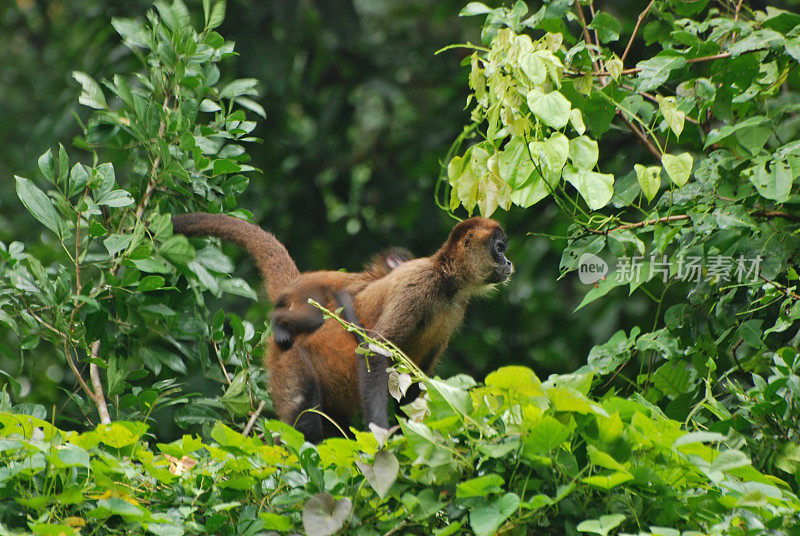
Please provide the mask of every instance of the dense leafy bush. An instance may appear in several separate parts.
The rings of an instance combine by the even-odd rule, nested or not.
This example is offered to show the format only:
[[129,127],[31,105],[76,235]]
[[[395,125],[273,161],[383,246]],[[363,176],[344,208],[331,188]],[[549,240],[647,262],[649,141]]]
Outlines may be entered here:
[[147,426],[140,422],[115,422],[81,434],[60,431],[38,417],[0,413],[4,443],[0,510],[10,525],[23,525],[27,511],[33,532],[75,534],[85,523],[94,533],[215,534],[250,534],[304,530],[311,535],[333,534],[343,528],[345,534],[457,534],[470,530],[477,535],[575,533],[607,534],[617,527],[645,534],[701,534],[749,533],[749,529],[781,529],[800,507],[800,501],[778,480],[757,472],[741,450],[719,447],[727,438],[712,432],[687,433],[648,402],[608,396],[597,402],[585,396],[592,380],[590,375],[555,376],[541,383],[529,369],[508,366],[487,376],[484,387],[463,376],[446,381],[427,380],[430,417],[401,421],[399,432],[386,439],[385,434],[358,433],[355,440],[331,439],[316,447],[306,444],[300,434],[275,420],[266,426],[282,438],[279,445],[244,436],[219,423],[210,431],[211,444],[191,435],[151,450],[145,441]]
[[[800,15],[773,8],[757,12],[739,2],[722,9],[705,2],[649,2],[627,40],[620,39],[621,25],[613,15],[583,3],[551,2],[532,14],[521,1],[508,10],[471,2],[463,13],[487,15],[483,36],[486,46],[471,46],[472,124],[464,133],[480,132],[480,140],[450,160],[447,171],[448,208],[492,214],[498,207],[530,207],[551,198],[573,221],[561,263],[562,274],[575,271],[590,284],[579,309],[624,286],[629,294],[642,293],[657,305],[654,318],[642,318],[629,333],[620,332],[591,351],[585,368],[598,374],[600,393],[611,383],[622,393],[638,393],[692,430],[712,430],[749,443],[758,464],[782,478],[799,475],[797,461],[797,322],[800,312],[796,290],[798,251],[797,178],[800,174],[797,110]],[[626,161],[627,174],[617,177],[603,172],[604,137],[623,128],[651,154],[649,161]],[[639,33],[648,47],[647,56],[633,66],[625,63]]]
[[[41,180],[16,177],[18,199],[45,229],[51,252],[42,257],[18,242],[0,247],[0,321],[16,334],[22,359],[34,359],[45,344],[68,364],[69,411],[13,402],[7,391],[0,400],[0,534],[240,533],[377,534],[798,534],[800,451],[797,422],[798,356],[793,326],[800,313],[797,304],[795,178],[800,172],[796,149],[796,72],[800,16],[776,10],[753,12],[738,3],[723,11],[702,2],[653,1],[646,7],[622,51],[619,21],[591,5],[554,1],[529,16],[524,2],[497,9],[471,2],[463,14],[485,14],[484,46],[469,45],[472,123],[453,146],[443,183],[447,209],[483,212],[551,201],[574,221],[561,265],[564,274],[617,259],[616,270],[594,281],[581,306],[602,299],[623,285],[658,302],[656,317],[593,348],[582,370],[541,381],[527,367],[501,367],[479,384],[465,374],[446,380],[425,378],[400,358],[398,385],[421,382],[426,399],[404,409],[393,431],[354,432],[355,439],[331,439],[315,447],[287,425],[258,417],[268,414],[262,371],[253,355],[263,329],[206,305],[225,293],[256,297],[246,282],[229,277],[234,265],[213,242],[173,237],[168,214],[198,209],[248,216],[237,203],[253,169],[243,144],[254,141],[252,115],[264,117],[251,78],[220,85],[220,63],[235,51],[215,30],[224,17],[224,3],[204,1],[202,31],[193,30],[187,7],[158,1],[146,19],[114,19],[113,26],[143,65],[137,74],[98,82],[78,71],[82,103],[96,110],[73,145],[87,152],[76,162],[62,145],[38,158]],[[624,128],[658,160],[631,164],[623,178],[602,171],[609,149],[601,145],[611,129]],[[657,50],[632,69],[624,64],[638,33]],[[12,373],[5,373],[12,391],[20,389]],[[173,422],[191,432],[178,438]]]

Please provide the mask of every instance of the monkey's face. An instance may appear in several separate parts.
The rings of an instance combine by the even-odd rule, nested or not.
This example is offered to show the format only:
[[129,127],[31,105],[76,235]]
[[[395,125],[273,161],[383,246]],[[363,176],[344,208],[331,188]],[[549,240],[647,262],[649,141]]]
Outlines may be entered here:
[[499,283],[506,281],[513,272],[513,264],[507,259],[505,255],[507,244],[507,239],[504,232],[498,227],[491,234],[486,244],[492,261],[491,271],[485,282],[492,284]]

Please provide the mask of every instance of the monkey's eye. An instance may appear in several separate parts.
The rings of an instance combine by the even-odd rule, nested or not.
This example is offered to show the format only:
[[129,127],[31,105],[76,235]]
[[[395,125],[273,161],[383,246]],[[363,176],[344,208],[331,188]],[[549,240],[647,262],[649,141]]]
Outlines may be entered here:
[[498,241],[495,246],[496,252],[500,253],[504,253],[506,249],[506,245],[503,241]]

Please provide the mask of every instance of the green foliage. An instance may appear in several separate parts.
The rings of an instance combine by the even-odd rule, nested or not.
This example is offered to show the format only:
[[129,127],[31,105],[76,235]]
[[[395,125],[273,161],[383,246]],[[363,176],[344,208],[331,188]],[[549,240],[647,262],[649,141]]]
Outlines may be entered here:
[[[463,15],[486,15],[481,46],[468,45],[471,119],[446,163],[446,207],[489,215],[502,208],[556,205],[571,222],[561,262],[562,276],[580,270],[586,255],[618,258],[614,270],[587,292],[579,308],[612,299],[621,287],[652,299],[656,313],[592,349],[582,370],[542,381],[525,367],[500,368],[479,385],[465,374],[446,380],[425,377],[401,359],[391,377],[390,392],[399,400],[413,379],[422,383],[425,396],[403,410],[398,427],[310,445],[287,424],[259,421],[264,440],[249,435],[248,415],[264,411],[263,370],[251,360],[262,334],[236,314],[210,310],[207,302],[226,293],[255,298],[246,282],[230,277],[235,265],[215,244],[172,235],[168,215],[189,209],[247,215],[238,202],[254,168],[243,144],[257,140],[251,114],[264,118],[253,78],[221,83],[220,62],[233,56],[233,45],[215,31],[224,18],[225,3],[205,1],[200,32],[183,2],[156,2],[146,20],[116,18],[112,25],[141,64],[137,73],[99,80],[76,69],[80,103],[94,111],[72,145],[87,152],[77,161],[61,145],[38,158],[39,178],[16,177],[17,197],[53,247],[46,256],[17,242],[0,246],[0,322],[14,333],[21,359],[32,360],[46,347],[70,367],[68,406],[50,417],[42,407],[0,398],[0,532],[135,534],[235,533],[382,534],[725,534],[796,533],[800,466],[798,354],[795,323],[800,317],[797,291],[797,142],[796,102],[799,17],[793,13],[662,0],[648,5],[624,47],[625,20],[587,4],[553,1],[531,14],[523,2],[497,9],[471,2]],[[353,202],[344,203],[322,177],[330,220],[346,220],[351,233],[376,217]],[[612,158],[618,133],[627,131],[653,158]],[[349,194],[359,200],[372,169],[355,165]],[[173,422],[196,433],[166,444]],[[636,39],[644,39],[635,67],[625,66]],[[744,261],[758,257],[760,270],[748,272]],[[0,371],[17,392],[21,387],[12,374]],[[297,114],[297,131],[312,132]]]
[[[91,163],[71,161],[64,146],[46,152],[37,160],[42,181],[16,177],[18,198],[36,220],[52,232],[62,254],[58,264],[46,267],[19,242],[0,245],[3,276],[0,280],[1,320],[15,332],[21,348],[27,352],[47,343],[68,365],[81,390],[70,399],[86,415],[99,410],[102,423],[115,419],[150,419],[156,410],[177,405],[176,422],[182,426],[211,423],[224,415],[241,416],[250,410],[253,397],[263,398],[262,374],[248,364],[258,338],[253,327],[233,314],[227,316],[234,335],[224,332],[225,313],[208,316],[203,291],[219,296],[225,293],[255,298],[255,293],[243,280],[229,277],[235,265],[216,246],[206,244],[197,251],[183,236],[172,236],[169,214],[177,210],[198,209],[217,211],[236,208],[236,198],[249,182],[241,173],[253,170],[242,144],[254,141],[253,128],[242,107],[264,116],[262,107],[248,98],[256,94],[253,80],[237,80],[220,87],[218,63],[233,54],[233,46],[214,31],[224,11],[224,3],[207,4],[203,31],[193,30],[186,7],[178,0],[171,5],[159,1],[147,20],[115,19],[112,24],[141,61],[142,70],[131,77],[116,76],[100,83],[81,71],[72,74],[81,87],[80,102],[96,110],[75,145],[90,152]],[[210,395],[202,396],[185,386],[188,370],[202,370],[216,385]],[[117,160],[99,164],[99,149]]]
[[[144,424],[118,421],[84,433],[60,431],[41,419],[23,414],[0,413],[1,461],[9,469],[0,476],[0,501],[6,531],[26,523],[24,512],[31,514],[30,528],[36,532],[62,530],[68,535],[85,524],[98,534],[221,534],[304,531],[311,536],[337,534],[382,534],[393,528],[407,534],[524,534],[544,530],[567,534],[608,534],[613,530],[642,534],[664,534],[667,526],[693,534],[740,534],[759,529],[788,529],[800,504],[785,483],[756,471],[745,453],[733,448],[722,434],[688,432],[644,400],[625,400],[609,394],[598,401],[586,395],[591,376],[555,376],[541,383],[529,368],[507,367],[488,375],[484,385],[469,389],[452,380],[429,383],[429,418],[401,420],[400,430],[385,441],[381,434],[357,433],[355,439],[331,439],[316,447],[303,442],[298,433],[275,421],[265,423],[271,434],[281,432],[280,444],[246,437],[218,422],[211,431],[211,443],[188,434],[171,443],[148,447]],[[446,400],[453,396],[468,400],[461,412]]]
[[[561,263],[562,277],[599,258],[611,268],[586,293],[578,309],[601,300],[620,299],[619,288],[651,299],[655,316],[637,316],[629,336],[620,331],[606,343],[595,346],[581,372],[597,373],[596,391],[640,396],[692,430],[712,430],[747,445],[757,466],[797,486],[798,423],[793,420],[799,306],[797,283],[800,161],[797,128],[799,15],[771,7],[759,11],[737,2],[724,9],[704,2],[657,1],[646,5],[630,35],[620,38],[623,25],[612,13],[595,11],[592,2],[548,2],[531,14],[522,2],[495,9],[473,2],[461,14],[485,16],[483,46],[469,46],[472,123],[454,146],[444,182],[450,187],[447,208],[492,214],[495,209],[553,201],[571,221]],[[622,130],[646,149],[651,158],[635,159],[620,151],[616,135]],[[614,524],[607,520],[583,528],[601,534]],[[601,172],[612,159],[621,170],[615,177]],[[497,202],[480,204],[476,198],[491,190]],[[480,139],[461,153],[460,145],[476,132]],[[619,472],[595,483],[616,484]]]

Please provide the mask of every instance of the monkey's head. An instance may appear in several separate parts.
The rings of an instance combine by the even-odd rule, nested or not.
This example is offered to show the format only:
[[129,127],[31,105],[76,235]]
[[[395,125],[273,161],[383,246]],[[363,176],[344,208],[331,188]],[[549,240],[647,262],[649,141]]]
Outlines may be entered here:
[[444,247],[444,254],[457,262],[463,263],[464,275],[475,284],[482,285],[502,283],[507,280],[513,272],[513,265],[505,256],[507,237],[498,223],[490,219],[478,217],[473,217],[457,224],[452,231],[448,240]]

